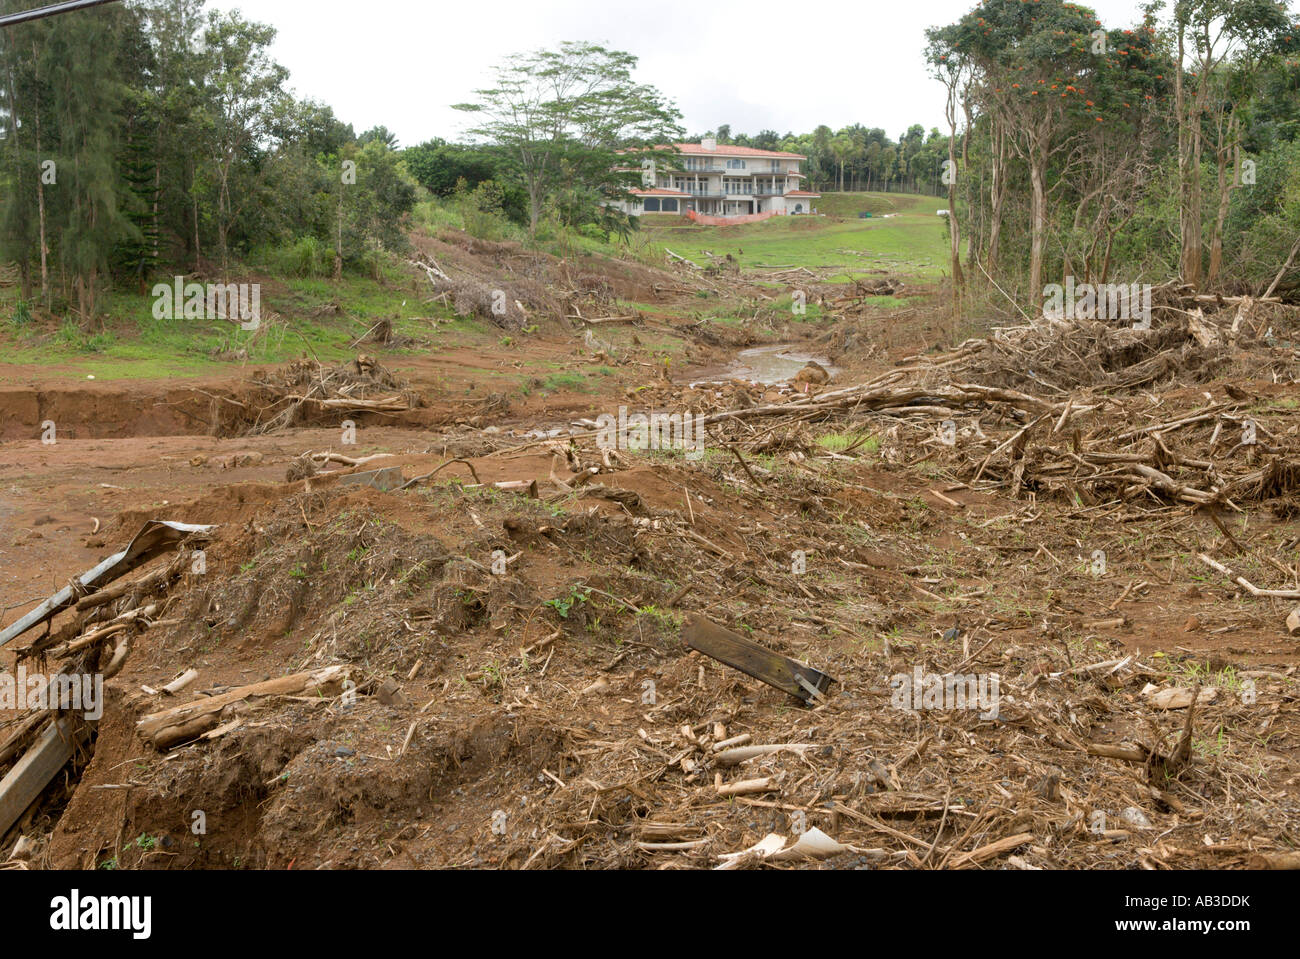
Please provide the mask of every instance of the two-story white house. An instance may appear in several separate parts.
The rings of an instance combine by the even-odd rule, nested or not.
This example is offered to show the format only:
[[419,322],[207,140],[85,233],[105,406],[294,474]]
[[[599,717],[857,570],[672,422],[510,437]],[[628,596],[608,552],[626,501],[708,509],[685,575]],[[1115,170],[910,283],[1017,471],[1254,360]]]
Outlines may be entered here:
[[642,160],[642,187],[630,191],[633,199],[617,204],[624,212],[634,215],[662,213],[684,216],[688,210],[707,215],[727,217],[766,213],[777,214],[807,214],[812,212],[812,204],[820,195],[802,188],[806,178],[799,168],[806,157],[799,154],[720,144],[710,138],[698,143],[681,143],[659,149],[674,151],[672,157],[645,156]]

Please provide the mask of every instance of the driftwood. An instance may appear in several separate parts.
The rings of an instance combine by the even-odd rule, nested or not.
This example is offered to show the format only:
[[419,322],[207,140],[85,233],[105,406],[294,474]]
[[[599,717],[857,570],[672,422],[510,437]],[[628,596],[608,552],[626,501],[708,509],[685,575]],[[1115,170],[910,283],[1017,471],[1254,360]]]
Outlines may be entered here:
[[346,665],[335,665],[316,670],[299,673],[238,688],[219,695],[149,714],[138,721],[137,731],[162,751],[192,739],[220,724],[224,709],[236,703],[271,696],[310,693],[323,693],[334,689],[348,677],[351,668]]

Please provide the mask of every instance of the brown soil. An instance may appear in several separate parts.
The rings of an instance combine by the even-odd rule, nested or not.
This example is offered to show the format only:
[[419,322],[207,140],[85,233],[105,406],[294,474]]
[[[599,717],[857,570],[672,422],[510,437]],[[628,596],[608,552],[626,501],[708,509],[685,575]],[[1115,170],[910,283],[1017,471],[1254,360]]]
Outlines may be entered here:
[[[221,408],[271,408],[285,382],[269,369],[206,382],[67,385],[41,376],[0,390],[0,625],[125,544],[146,519],[219,524],[202,574],[188,573],[158,595],[125,597],[113,614],[146,600],[166,607],[134,640],[87,755],[0,843],[2,862],[19,831],[39,841],[32,865],[51,868],[705,868],[775,832],[788,837],[815,826],[852,848],[821,862],[832,868],[1232,868],[1262,865],[1294,846],[1300,798],[1295,642],[1283,624],[1292,602],[1254,597],[1195,559],[1209,552],[1261,587],[1295,589],[1296,491],[1287,482],[1220,511],[1228,536],[1203,508],[1080,474],[1078,500],[1050,472],[1061,445],[1042,431],[999,451],[1026,422],[992,403],[959,418],[987,435],[975,446],[934,444],[935,415],[857,408],[758,416],[752,411],[791,404],[794,392],[727,383],[690,390],[693,370],[662,371],[629,340],[665,323],[693,339],[696,368],[721,365],[756,333],[698,326],[684,315],[645,317],[627,329],[626,350],[597,392],[493,396],[498,363],[607,363],[574,332],[552,327],[516,358],[468,348],[419,357],[373,352],[418,401],[406,413],[357,415],[359,445],[340,447],[340,412],[319,410],[270,435],[250,435],[249,419]],[[1182,382],[1177,367],[1146,383],[1109,390],[1078,377],[1062,388],[1112,399],[1078,423],[1075,456],[1128,427],[1171,418],[1241,390],[1270,438],[1254,467],[1294,450],[1300,387],[1241,369],[1199,373]],[[943,370],[948,353],[918,358],[944,335],[937,312],[909,311],[894,323],[870,310],[835,317],[802,341],[846,370],[823,393],[912,366]],[[142,715],[213,692],[336,663],[350,665],[358,694],[271,698],[223,714],[222,734],[161,753],[135,729]],[[685,647],[678,631],[685,614],[700,614],[836,678],[828,700],[813,708]],[[618,409],[750,413],[718,420],[705,457],[621,451],[606,462],[579,421]],[[999,675],[1003,699],[996,719],[970,709],[895,709],[893,679],[917,670]],[[306,452],[391,453],[359,469],[399,468],[408,480],[463,458],[403,493],[342,485],[343,465],[288,483],[286,473]],[[576,288],[673,307],[659,270],[572,263]],[[442,238],[423,248],[444,268],[482,269],[525,256],[515,248]],[[1142,695],[1144,686],[1216,688],[1218,698],[1192,712],[1189,758],[1174,761],[1189,710],[1157,710]],[[720,766],[713,744],[745,733],[753,744],[808,744],[735,767]],[[987,385],[1031,389],[978,358],[962,372]],[[150,693],[190,667],[201,677],[175,699]],[[1153,758],[1138,763],[1089,753],[1089,746],[1123,746]],[[715,787],[758,777],[769,788],[727,799]],[[61,424],[56,446],[35,439],[45,418]],[[536,480],[539,499],[490,484]],[[1154,389],[1159,412],[1139,412]]]

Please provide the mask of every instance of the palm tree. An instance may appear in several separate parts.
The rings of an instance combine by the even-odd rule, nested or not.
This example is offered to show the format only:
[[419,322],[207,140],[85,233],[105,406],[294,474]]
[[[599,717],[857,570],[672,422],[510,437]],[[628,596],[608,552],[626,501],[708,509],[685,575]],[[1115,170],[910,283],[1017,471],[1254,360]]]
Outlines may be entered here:
[[839,165],[839,191],[844,192],[844,169],[848,160],[852,159],[858,150],[858,146],[848,137],[842,134],[837,136],[831,141],[830,150]]

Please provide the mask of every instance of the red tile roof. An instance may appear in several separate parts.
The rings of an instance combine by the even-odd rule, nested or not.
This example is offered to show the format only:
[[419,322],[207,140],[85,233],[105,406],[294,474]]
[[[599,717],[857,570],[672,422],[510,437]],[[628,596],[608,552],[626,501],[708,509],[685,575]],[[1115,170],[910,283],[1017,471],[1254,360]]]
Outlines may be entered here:
[[673,146],[681,153],[691,155],[753,157],[786,158],[804,160],[806,156],[794,153],[777,151],[771,151],[754,148],[723,144],[718,144],[714,150],[706,150],[702,143],[677,143]]
[[[802,160],[808,159],[805,155],[789,152],[771,151],[754,148],[723,144],[718,144],[714,150],[706,150],[701,143],[678,143],[670,145],[658,145],[653,149],[662,150],[673,149],[682,154],[694,156],[720,156],[782,158]],[[633,150],[619,152],[639,152]]]

